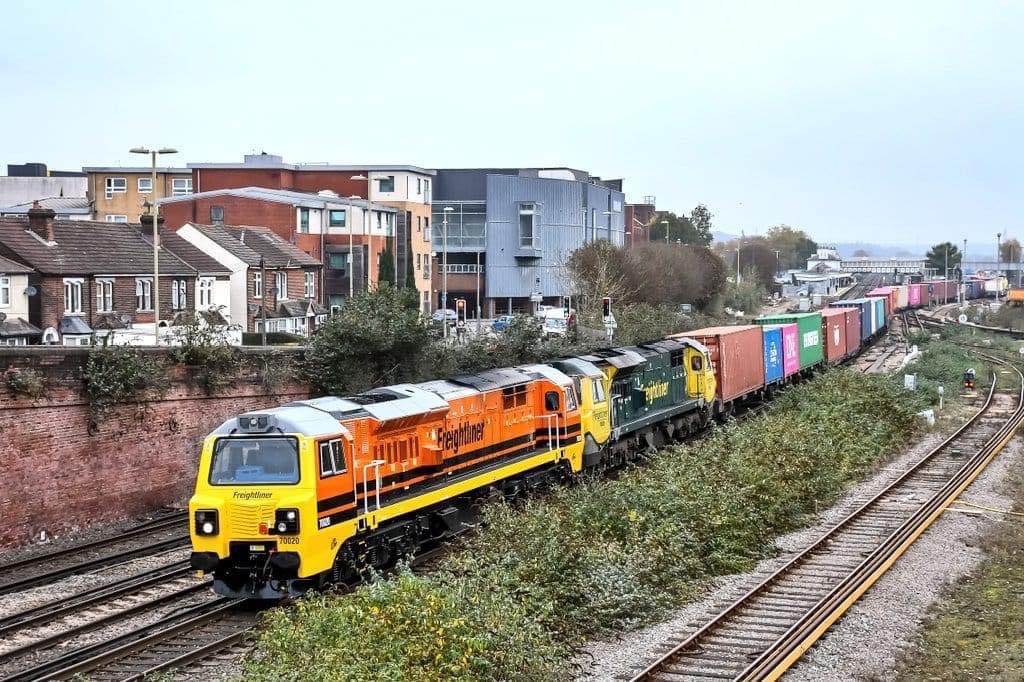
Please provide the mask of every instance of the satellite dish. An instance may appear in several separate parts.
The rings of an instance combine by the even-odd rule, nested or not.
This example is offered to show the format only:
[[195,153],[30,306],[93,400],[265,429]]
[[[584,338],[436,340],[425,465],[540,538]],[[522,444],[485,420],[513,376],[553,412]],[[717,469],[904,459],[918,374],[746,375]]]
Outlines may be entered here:
[[968,319],[967,315],[962,313],[958,316],[958,323],[963,324],[967,323]]
[[37,295],[38,289],[34,286],[30,285],[25,288],[24,294],[29,297]]

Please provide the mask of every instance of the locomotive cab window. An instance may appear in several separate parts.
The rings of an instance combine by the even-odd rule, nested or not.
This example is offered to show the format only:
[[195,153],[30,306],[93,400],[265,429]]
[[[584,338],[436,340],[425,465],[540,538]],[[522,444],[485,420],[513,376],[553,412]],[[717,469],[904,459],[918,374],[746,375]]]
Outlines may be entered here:
[[605,393],[603,384],[600,380],[594,379],[592,382],[592,394],[594,402],[605,402]]
[[545,409],[551,412],[558,411],[560,407],[560,402],[558,392],[554,391],[549,391],[545,393]]
[[221,438],[216,442],[210,468],[209,482],[214,485],[296,484],[299,478],[298,444],[296,438]]
[[568,387],[564,389],[566,409],[569,411],[577,410],[577,403],[573,389],[574,388]]
[[703,358],[699,355],[694,355],[691,360],[691,369],[694,371],[701,371],[703,368]]
[[326,478],[337,474],[344,473],[347,469],[345,462],[341,441],[340,439],[335,439],[330,441],[320,444],[320,458],[321,478]]

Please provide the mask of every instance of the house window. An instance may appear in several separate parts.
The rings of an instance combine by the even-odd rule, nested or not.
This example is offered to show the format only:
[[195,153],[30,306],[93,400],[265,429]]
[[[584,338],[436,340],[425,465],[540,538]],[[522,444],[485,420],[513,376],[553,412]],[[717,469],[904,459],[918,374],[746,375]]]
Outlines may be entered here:
[[416,227],[417,233],[421,232],[422,224],[422,217],[417,215],[416,220]]
[[386,177],[377,178],[378,184],[378,188],[381,193],[391,193],[395,191],[395,176],[384,176]]
[[416,183],[416,187],[417,195],[421,194],[422,193],[421,189],[422,181],[420,178],[417,178]]
[[203,309],[209,309],[213,304],[213,293],[215,278],[203,277],[198,280],[197,302],[199,307]]
[[107,177],[105,180],[105,199],[111,199],[115,193],[125,193],[127,189],[127,180],[123,177]]
[[263,294],[263,274],[261,270],[255,270],[254,273],[254,297],[258,298],[262,298]]
[[422,267],[422,254],[417,253],[416,256],[416,270],[420,270]]
[[192,177],[186,178],[176,178],[172,179],[172,195],[175,196],[187,195],[192,194]]
[[0,276],[0,306],[7,307],[11,305],[11,297],[10,293],[11,285],[11,278],[8,276]]
[[430,201],[429,193],[430,191],[430,183],[429,179],[423,179],[424,194],[426,195],[426,201]]
[[308,208],[299,208],[299,233],[309,233],[310,212]]
[[279,271],[275,273],[276,298],[279,300],[284,300],[288,298],[287,281],[287,273],[283,271]]
[[113,308],[112,301],[113,281],[109,279],[101,279],[96,281],[96,312],[112,312]]
[[430,217],[423,217],[424,233],[424,241],[430,242],[432,238],[431,236],[430,221]]
[[82,285],[83,281],[80,279],[64,279],[64,314],[82,314]]
[[172,280],[171,285],[171,301],[173,310],[183,310],[187,308],[187,280]]
[[306,272],[304,282],[304,297],[307,299],[313,299],[315,296],[315,276],[313,272]]
[[328,216],[328,223],[329,227],[346,227],[346,210],[330,210]]
[[136,285],[137,311],[152,311],[152,280],[148,278],[136,278]]
[[119,214],[107,214],[105,217],[105,222],[110,223],[128,223],[127,215]]
[[220,225],[224,224],[225,216],[225,209],[221,206],[210,206],[210,222],[215,225]]
[[520,205],[519,214],[519,226],[520,248],[535,248],[535,204],[529,203]]
[[152,192],[153,185],[152,184],[152,178],[148,177],[140,177],[137,181],[137,188],[139,193],[147,194]]

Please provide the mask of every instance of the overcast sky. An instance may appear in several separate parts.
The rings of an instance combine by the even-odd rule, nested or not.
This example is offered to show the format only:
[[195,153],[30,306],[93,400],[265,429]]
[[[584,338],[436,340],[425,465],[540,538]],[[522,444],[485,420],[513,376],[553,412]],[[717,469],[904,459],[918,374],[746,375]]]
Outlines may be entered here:
[[0,164],[41,161],[59,169],[136,162],[125,150],[134,145],[174,145],[184,162],[239,161],[245,152],[265,150],[292,162],[407,163],[429,167],[570,165],[606,177],[623,177],[630,201],[653,193],[660,208],[686,212],[702,201],[715,213],[716,229],[751,234],[783,222],[806,229],[819,240],[930,243],[942,239],[994,240],[996,230],[1021,235],[1024,86],[1024,2],[554,2],[201,2],[4,1],[0,48]]

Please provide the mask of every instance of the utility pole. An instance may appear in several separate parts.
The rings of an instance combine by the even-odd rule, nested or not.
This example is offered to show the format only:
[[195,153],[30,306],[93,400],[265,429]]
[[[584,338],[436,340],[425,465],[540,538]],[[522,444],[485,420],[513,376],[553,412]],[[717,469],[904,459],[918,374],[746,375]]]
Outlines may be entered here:
[[267,287],[265,263],[265,259],[261,256],[259,264],[260,270],[260,279],[261,287],[260,291],[261,299],[261,342],[263,346],[267,346],[267,329],[266,306],[266,291]]
[[159,345],[160,302],[159,289],[159,256],[160,240],[158,227],[159,223],[159,211],[157,197],[157,176],[156,163],[158,155],[176,154],[177,150],[170,148],[149,148],[138,147],[128,150],[132,153],[151,156],[151,201],[153,225],[153,255],[154,271],[151,291],[154,311],[154,345]]
[[1001,264],[1001,232],[997,232],[997,257],[996,280],[997,284],[996,289],[996,302],[999,303],[999,287]]
[[948,242],[944,250],[945,266],[945,270],[944,279],[946,283],[944,285],[944,304],[948,304],[948,280],[949,282],[948,273],[949,271],[948,260],[950,243],[949,245]]

